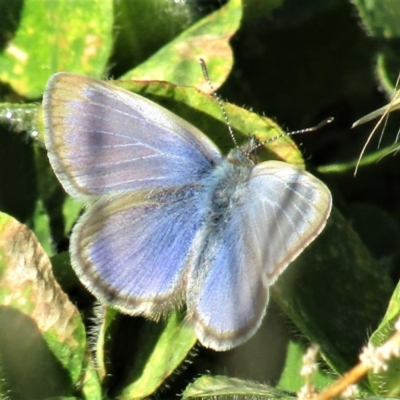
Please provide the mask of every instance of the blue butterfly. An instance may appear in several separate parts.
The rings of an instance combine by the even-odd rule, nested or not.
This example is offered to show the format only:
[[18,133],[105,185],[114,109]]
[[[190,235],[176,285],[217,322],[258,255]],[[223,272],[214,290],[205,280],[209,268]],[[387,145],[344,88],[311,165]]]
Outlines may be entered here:
[[185,302],[187,310],[187,321],[193,324],[198,339],[204,346],[220,351],[231,349],[249,339],[257,330],[265,314],[269,298],[269,288],[292,260],[296,258],[324,228],[331,209],[331,194],[323,183],[305,171],[283,162],[269,161],[256,164],[250,156],[254,143],[235,148],[225,157],[205,135],[186,121],[147,99],[105,82],[69,73],[57,73],[50,78],[44,97],[45,144],[52,167],[66,192],[90,205],[73,229],[70,247],[72,265],[83,284],[102,302],[127,314],[158,318]]

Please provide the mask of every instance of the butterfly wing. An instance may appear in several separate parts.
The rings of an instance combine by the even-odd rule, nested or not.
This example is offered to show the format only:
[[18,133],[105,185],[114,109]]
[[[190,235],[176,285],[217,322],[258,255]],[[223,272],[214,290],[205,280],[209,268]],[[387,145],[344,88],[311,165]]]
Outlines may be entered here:
[[116,196],[104,196],[85,213],[74,228],[71,238],[71,258],[74,269],[85,286],[99,299],[105,303],[131,315],[142,315],[154,318],[169,311],[174,306],[183,301],[184,297],[183,275],[185,268],[185,260],[195,233],[198,229],[201,219],[201,212],[197,209],[196,191],[192,186],[185,189],[135,192]]
[[[252,220],[248,222],[248,230],[253,229],[255,241],[258,237],[257,245],[263,255],[263,268],[271,286],[291,261],[292,261],[318,236],[325,226],[332,207],[332,196],[327,186],[322,182],[309,173],[288,164],[276,161],[269,161],[257,165],[253,170],[249,183],[249,194],[258,200],[251,204],[252,211],[248,213]],[[260,223],[256,223],[258,215]]]
[[264,316],[268,302],[269,288],[292,260],[318,235],[325,225],[331,209],[331,195],[326,186],[310,174],[282,162],[270,161],[256,166],[252,171],[250,179],[241,193],[237,193],[239,201],[226,215],[225,222],[218,227],[212,226],[205,227],[197,240],[205,243],[195,265],[189,272],[187,291],[188,318],[194,323],[197,336],[203,345],[220,351],[232,348],[244,342],[256,332]]
[[183,185],[198,181],[204,171],[209,169],[213,163],[221,158],[219,150],[208,138],[195,127],[167,110],[140,96],[102,81],[67,73],[57,73],[49,80],[43,100],[44,108],[45,140],[51,164],[59,180],[70,195],[79,197],[147,188]]
[[269,296],[268,283],[264,277],[261,262],[251,248],[247,247],[247,241],[242,232],[244,215],[235,214],[223,231],[209,232],[207,244],[196,268],[190,268],[186,295],[188,320],[194,324],[197,337],[202,344],[217,351],[225,351],[237,346],[253,335],[259,326],[267,305]]

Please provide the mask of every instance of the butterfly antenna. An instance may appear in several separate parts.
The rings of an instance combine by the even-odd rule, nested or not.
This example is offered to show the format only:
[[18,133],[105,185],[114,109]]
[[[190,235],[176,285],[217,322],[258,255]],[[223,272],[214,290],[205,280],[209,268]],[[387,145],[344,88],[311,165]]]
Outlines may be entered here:
[[257,144],[252,150],[252,151],[261,146],[281,138],[283,137],[296,135],[298,134],[302,134],[316,131],[320,129],[333,122],[334,121],[334,117],[329,117],[320,122],[316,125],[312,127],[302,129],[285,133],[279,135]]
[[287,136],[291,136],[293,135],[307,133],[316,131],[333,122],[334,121],[334,117],[329,117],[320,122],[316,125],[312,127],[307,128],[286,133]]
[[211,90],[211,92],[214,98],[215,98],[219,105],[222,113],[222,115],[228,128],[229,133],[233,141],[235,146],[238,147],[236,140],[225,109],[223,102],[219,95],[216,92],[211,82],[206,64],[204,60],[205,59],[200,58],[199,60],[202,70],[203,75],[209,86]]

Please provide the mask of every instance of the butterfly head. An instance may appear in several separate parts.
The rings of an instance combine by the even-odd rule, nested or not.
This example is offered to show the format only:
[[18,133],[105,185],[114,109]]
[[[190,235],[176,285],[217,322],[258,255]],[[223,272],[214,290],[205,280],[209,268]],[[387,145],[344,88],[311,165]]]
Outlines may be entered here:
[[261,144],[256,137],[251,137],[249,141],[240,146],[236,147],[230,151],[227,156],[227,160],[231,163],[235,165],[242,166],[251,167],[258,163],[258,158],[256,152],[257,149]]

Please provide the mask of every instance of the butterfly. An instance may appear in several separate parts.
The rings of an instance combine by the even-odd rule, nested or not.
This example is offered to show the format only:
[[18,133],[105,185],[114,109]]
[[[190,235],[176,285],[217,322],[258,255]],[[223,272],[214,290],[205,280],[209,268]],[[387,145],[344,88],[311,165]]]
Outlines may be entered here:
[[50,78],[43,98],[45,143],[52,168],[67,193],[90,205],[72,230],[70,248],[72,266],[83,284],[102,302],[127,314],[156,319],[182,304],[186,303],[186,321],[191,323],[201,344],[217,351],[228,350],[248,340],[257,330],[266,312],[270,287],[285,269],[322,231],[330,213],[332,201],[330,192],[326,185],[306,171],[281,161],[268,161],[257,164],[251,154],[255,146],[252,142],[232,150],[225,157],[210,139],[194,126],[152,101],[106,82],[70,73],[57,73]]

